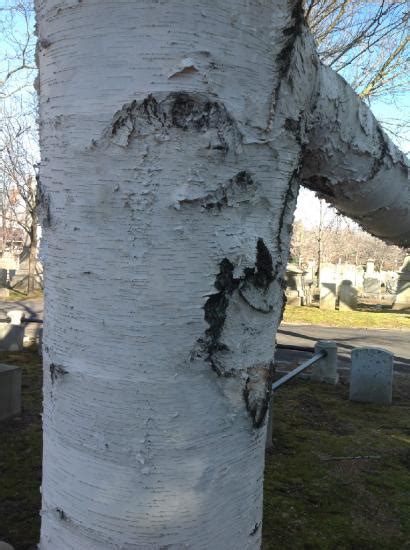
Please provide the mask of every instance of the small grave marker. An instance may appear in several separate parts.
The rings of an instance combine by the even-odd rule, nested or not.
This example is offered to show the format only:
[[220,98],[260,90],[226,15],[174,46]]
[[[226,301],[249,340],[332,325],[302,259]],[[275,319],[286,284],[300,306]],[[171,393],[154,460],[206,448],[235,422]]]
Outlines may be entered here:
[[351,358],[350,388],[349,395],[349,399],[353,401],[372,403],[380,405],[390,405],[392,401],[393,359],[393,354],[386,350],[379,348],[359,348],[352,351]]

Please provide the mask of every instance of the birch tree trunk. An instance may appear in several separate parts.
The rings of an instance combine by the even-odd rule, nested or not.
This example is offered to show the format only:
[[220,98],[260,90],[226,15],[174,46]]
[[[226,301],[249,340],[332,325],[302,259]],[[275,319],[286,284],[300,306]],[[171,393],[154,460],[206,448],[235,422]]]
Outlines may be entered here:
[[163,549],[228,550],[259,549],[261,541],[262,485],[267,410],[275,334],[283,308],[282,286],[308,122],[318,96],[320,66],[304,27],[300,2],[295,0],[190,0],[141,0],[137,2],[106,0],[37,0],[41,141],[42,252],[45,263],[44,404],[44,463],[41,550]]

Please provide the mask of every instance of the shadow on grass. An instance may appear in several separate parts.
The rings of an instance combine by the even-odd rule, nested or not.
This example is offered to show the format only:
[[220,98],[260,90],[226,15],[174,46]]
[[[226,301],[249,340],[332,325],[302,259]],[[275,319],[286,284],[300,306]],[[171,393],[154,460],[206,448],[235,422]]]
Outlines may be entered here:
[[348,402],[347,381],[335,387],[301,381],[292,382],[274,397],[274,450],[266,457],[263,550],[333,549],[394,550],[407,547],[410,529],[409,470],[410,464],[409,439],[410,412],[410,377],[396,379],[394,391],[394,403],[392,407],[379,407]]
[[[266,459],[264,513],[264,550],[333,549],[383,550],[405,548],[410,530],[410,506],[408,478],[410,463],[410,377],[401,377],[395,381],[393,407],[380,407],[352,403],[347,400],[348,390],[346,382],[335,387],[301,381],[291,382],[275,395],[274,416],[274,450]],[[23,407],[21,416],[0,423],[0,539],[12,543],[16,550],[34,550],[39,537],[39,524],[41,469],[41,397],[42,369],[36,352],[0,353],[0,362],[21,365],[23,372]],[[351,458],[358,456],[380,457],[375,459]]]
[[34,550],[39,539],[40,515],[40,499],[42,442],[41,419],[42,387],[42,365],[35,349],[22,353],[0,352],[0,363],[19,365],[22,369],[22,410],[19,416],[0,422],[0,540],[4,540],[12,544],[16,550]]

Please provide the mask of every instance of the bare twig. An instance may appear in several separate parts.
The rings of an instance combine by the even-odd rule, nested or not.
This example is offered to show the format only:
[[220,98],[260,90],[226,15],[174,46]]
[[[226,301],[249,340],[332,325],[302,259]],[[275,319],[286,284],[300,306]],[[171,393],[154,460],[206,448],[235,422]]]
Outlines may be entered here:
[[337,456],[322,458],[320,458],[320,461],[329,461],[350,460],[378,460],[382,459],[382,455],[361,455],[357,456]]

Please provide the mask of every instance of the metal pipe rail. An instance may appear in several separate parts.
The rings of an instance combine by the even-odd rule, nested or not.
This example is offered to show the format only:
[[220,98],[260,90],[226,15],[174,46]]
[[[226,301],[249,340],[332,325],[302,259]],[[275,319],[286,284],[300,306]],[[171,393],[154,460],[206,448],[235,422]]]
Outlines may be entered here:
[[272,392],[276,390],[284,384],[295,377],[299,374],[318,361],[323,358],[327,356],[326,350],[321,350],[315,354],[308,360],[303,363],[288,373],[272,384]]
[[[24,318],[21,320],[21,324],[25,324],[32,323],[42,324],[43,322],[43,320],[42,319],[34,318]],[[0,318],[0,323],[10,324],[11,322],[10,318],[6,318],[8,317],[4,318]]]
[[281,349],[293,351],[307,352],[311,353],[315,352],[313,347],[294,345],[288,344],[282,344],[276,343],[276,349]]

